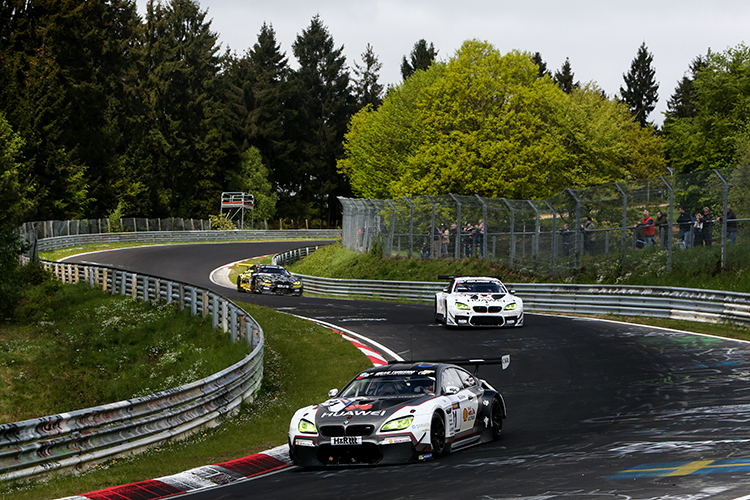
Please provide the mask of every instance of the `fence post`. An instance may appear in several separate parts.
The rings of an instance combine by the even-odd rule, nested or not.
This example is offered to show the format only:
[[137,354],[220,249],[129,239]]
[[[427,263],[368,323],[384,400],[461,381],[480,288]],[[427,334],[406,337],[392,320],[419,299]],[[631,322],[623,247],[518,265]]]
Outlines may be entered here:
[[392,212],[391,227],[389,239],[388,249],[388,255],[390,258],[393,254],[393,242],[395,235],[396,214],[396,210],[395,206],[390,199],[386,201],[392,207]]
[[721,266],[722,270],[725,270],[727,265],[727,223],[728,201],[728,191],[729,187],[728,183],[718,170],[714,169],[713,171],[719,178],[723,184],[723,202],[722,225],[722,249]]
[[623,197],[623,205],[621,246],[621,274],[624,274],[625,266],[625,248],[627,240],[627,195],[623,188],[621,187],[619,183],[615,182],[614,184]]
[[509,257],[509,267],[513,267],[514,260],[515,256],[515,231],[514,227],[515,223],[515,212],[514,208],[510,202],[504,198],[500,198],[506,205],[509,209],[511,214],[510,225],[510,234]]
[[483,198],[476,194],[477,200],[478,198],[483,207],[483,224],[482,251],[482,258],[485,259],[487,258],[487,248],[488,222],[488,210],[487,205]]
[[569,188],[564,189],[574,200],[576,204],[576,215],[575,226],[576,230],[575,234],[576,236],[575,263],[576,268],[581,268],[581,256],[583,249],[583,236],[581,220],[581,202],[577,195]]
[[409,242],[408,257],[410,258],[412,257],[413,241],[413,229],[414,209],[414,205],[407,197],[403,197],[405,201],[409,204],[410,208],[409,229]]
[[437,259],[435,254],[440,252],[440,245],[438,242],[437,249],[437,253],[435,250],[435,242],[436,230],[435,226],[436,208],[434,203],[430,196],[424,194],[424,196],[430,203],[432,207],[431,218],[429,242],[430,248],[430,254],[432,259]]
[[460,259],[461,257],[462,226],[461,219],[462,221],[461,213],[462,205],[460,201],[456,196],[451,193],[449,193],[452,199],[456,202],[457,206],[457,226],[456,231],[455,242],[454,259]]
[[666,237],[666,244],[668,252],[667,271],[672,271],[672,233],[673,215],[674,195],[674,191],[672,187],[664,177],[659,177],[669,190],[669,207],[668,226],[668,230],[664,232],[663,236]]

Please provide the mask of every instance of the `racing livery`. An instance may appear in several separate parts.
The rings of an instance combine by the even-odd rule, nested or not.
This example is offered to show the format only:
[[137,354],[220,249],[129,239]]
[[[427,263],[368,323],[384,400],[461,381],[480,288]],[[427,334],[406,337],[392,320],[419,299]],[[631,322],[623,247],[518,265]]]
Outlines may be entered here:
[[[311,467],[400,463],[433,459],[469,445],[499,439],[506,410],[503,397],[488,383],[455,364],[428,362],[400,362],[373,368],[360,373],[341,390],[331,389],[328,401],[298,410],[290,421],[289,434],[290,456],[296,465]],[[470,364],[502,364],[503,370],[510,364],[510,356],[505,356],[500,360],[472,360]]]
[[523,326],[523,301],[508,290],[499,278],[491,277],[464,277],[438,276],[438,279],[451,279],[451,283],[441,291],[436,293],[435,302],[435,320],[449,326],[494,327],[510,326],[517,327]]
[[277,265],[257,264],[251,266],[237,278],[237,290],[241,292],[280,294],[302,295],[303,291],[303,284],[301,278],[293,275],[283,267]]

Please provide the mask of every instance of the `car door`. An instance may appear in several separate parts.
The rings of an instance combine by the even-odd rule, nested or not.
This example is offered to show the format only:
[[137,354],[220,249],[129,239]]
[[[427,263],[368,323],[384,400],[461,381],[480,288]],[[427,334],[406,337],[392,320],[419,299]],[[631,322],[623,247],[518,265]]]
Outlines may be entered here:
[[462,383],[462,389],[459,393],[459,398],[462,409],[461,419],[462,417],[461,428],[462,432],[470,430],[474,428],[476,424],[476,419],[480,417],[479,412],[480,410],[479,405],[482,398],[483,390],[476,377],[463,369],[457,368],[456,371]]
[[[446,426],[451,430],[451,435],[462,434],[472,430],[477,417],[478,403],[479,398],[476,392],[477,387],[472,376],[463,370],[453,367],[448,367],[444,369],[441,379],[441,388],[445,396],[447,396],[451,404],[449,421]],[[467,382],[472,380],[472,384]]]

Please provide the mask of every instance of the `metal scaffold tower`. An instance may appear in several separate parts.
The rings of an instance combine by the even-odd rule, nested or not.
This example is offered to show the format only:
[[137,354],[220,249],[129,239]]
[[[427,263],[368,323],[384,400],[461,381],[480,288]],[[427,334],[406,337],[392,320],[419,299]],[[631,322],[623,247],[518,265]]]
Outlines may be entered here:
[[244,229],[245,209],[251,209],[251,228],[254,224],[254,195],[242,192],[222,192],[221,199],[220,213],[226,212],[228,220],[239,220],[238,228]]

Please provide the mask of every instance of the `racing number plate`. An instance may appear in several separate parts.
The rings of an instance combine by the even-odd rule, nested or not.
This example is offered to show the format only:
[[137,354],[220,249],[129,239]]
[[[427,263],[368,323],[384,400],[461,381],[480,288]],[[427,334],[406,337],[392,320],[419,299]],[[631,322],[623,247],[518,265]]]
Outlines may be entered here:
[[336,445],[362,445],[362,436],[343,436],[341,437],[331,437],[331,444],[335,446]]

